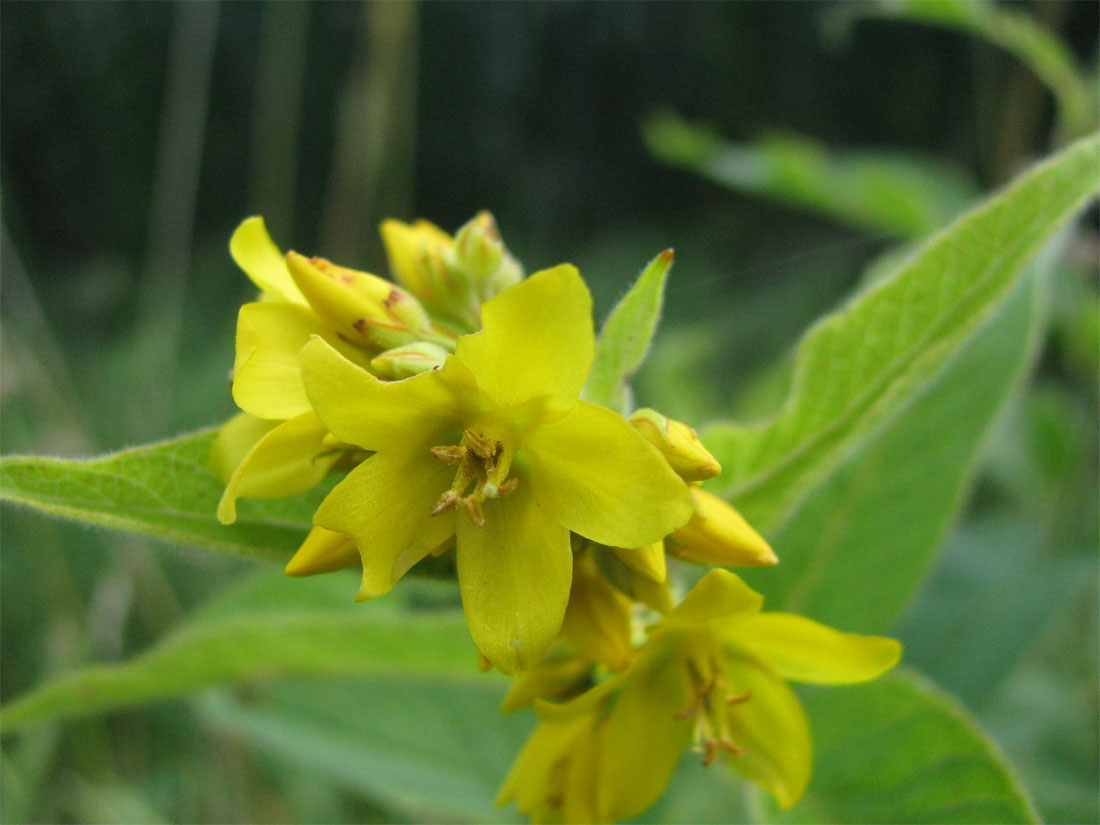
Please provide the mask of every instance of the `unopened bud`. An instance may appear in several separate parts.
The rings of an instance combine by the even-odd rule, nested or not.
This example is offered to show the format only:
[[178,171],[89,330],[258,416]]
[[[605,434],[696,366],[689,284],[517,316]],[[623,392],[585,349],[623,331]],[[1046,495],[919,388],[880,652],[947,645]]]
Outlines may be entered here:
[[387,281],[371,274],[337,266],[322,258],[308,259],[294,251],[286,254],[288,268],[295,282],[315,312],[344,339],[359,346],[387,349],[408,344],[429,333],[430,318],[418,301],[407,292]]
[[453,248],[454,242],[448,234],[424,219],[411,224],[388,218],[380,225],[380,230],[389,261],[391,276],[421,300],[430,308],[434,309],[438,299],[437,286],[444,255]]
[[465,271],[468,276],[478,282],[483,282],[496,272],[502,262],[504,250],[499,231],[492,215],[487,211],[481,211],[455,234],[455,255],[458,266]]
[[[337,272],[322,259],[309,259],[291,250],[286,255],[287,266],[296,284],[318,316],[346,339],[354,343],[367,344],[366,320],[382,320],[388,317],[383,304],[384,296],[371,295],[368,288],[357,288],[353,284],[359,279],[351,275]],[[354,273],[369,278],[375,278],[365,273]]]
[[285,575],[299,577],[334,571],[359,565],[361,558],[354,542],[343,534],[315,525],[285,568]]
[[372,370],[383,379],[398,380],[442,367],[448,354],[444,348],[435,344],[424,342],[413,342],[415,343],[387,350],[371,360]]
[[604,578],[591,554],[583,552],[574,556],[573,582],[562,626],[562,635],[584,656],[616,670],[625,669],[632,657],[630,614],[630,601]]
[[661,452],[672,469],[686,481],[700,481],[715,477],[721,472],[721,465],[703,445],[695,431],[688,425],[665,416],[651,409],[639,409],[630,418],[630,422],[641,435]]
[[698,487],[690,488],[696,510],[689,522],[666,539],[666,549],[672,554],[691,562],[727,566],[770,566],[777,563],[778,559],[768,544],[730,504]]

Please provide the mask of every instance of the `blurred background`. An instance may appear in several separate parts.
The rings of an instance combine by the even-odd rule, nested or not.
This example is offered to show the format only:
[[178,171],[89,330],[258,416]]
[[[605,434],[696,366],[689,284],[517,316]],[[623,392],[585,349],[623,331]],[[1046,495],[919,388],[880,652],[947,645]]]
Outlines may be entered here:
[[[648,259],[668,246],[676,249],[662,332],[636,387],[640,400],[693,423],[764,416],[783,396],[783,362],[806,325],[853,293],[880,254],[929,233],[1080,129],[1080,90],[1055,94],[997,37],[842,3],[65,3],[0,5],[0,193],[2,197],[2,451],[88,456],[218,423],[235,411],[227,388],[237,308],[253,291],[227,255],[228,236],[245,216],[262,213],[277,244],[384,274],[386,264],[376,226],[383,217],[426,217],[451,232],[484,207],[494,212],[508,246],[530,271],[570,260],[593,287],[600,318]],[[957,695],[1000,741],[1050,822],[1097,822],[1097,381],[1100,304],[1097,295],[1095,213],[1050,280],[1044,334],[1031,370],[998,417],[972,472],[971,495],[923,592],[898,627],[909,661]],[[4,821],[453,821],[459,814],[372,790],[338,770],[308,768],[341,761],[315,737],[289,755],[227,720],[207,703],[180,702],[51,728],[6,744]],[[255,569],[252,564],[170,549],[5,508],[2,526],[2,697],[6,702],[53,674],[87,661],[123,659],[150,645],[211,595]],[[1096,97],[1098,9],[1096,3],[1036,2],[1002,7],[1059,36]],[[334,685],[321,705],[359,708],[354,686]],[[471,709],[464,735],[480,740]],[[530,722],[508,722],[519,737]]]

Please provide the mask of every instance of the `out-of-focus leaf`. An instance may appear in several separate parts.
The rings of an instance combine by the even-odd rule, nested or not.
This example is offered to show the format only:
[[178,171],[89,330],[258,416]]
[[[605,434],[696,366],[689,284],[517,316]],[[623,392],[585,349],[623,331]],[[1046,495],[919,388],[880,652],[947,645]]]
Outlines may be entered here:
[[204,695],[198,705],[205,723],[244,738],[268,755],[297,771],[318,776],[418,821],[457,822],[496,822],[517,820],[514,809],[497,809],[492,803],[511,763],[534,724],[530,712],[504,716],[498,711],[504,688],[499,682],[485,680],[461,684],[389,677],[364,681],[310,682],[274,685],[255,693],[245,703],[221,694]]
[[285,563],[310,529],[312,516],[321,495],[320,490],[292,499],[242,502],[236,524],[222,526],[215,517],[217,504],[224,487],[207,463],[216,430],[211,429],[93,459],[60,459],[30,456],[11,456],[0,459],[0,498],[68,519],[134,532],[174,542]]
[[649,120],[644,132],[650,151],[665,162],[684,167],[718,183],[821,214],[865,230],[907,238],[923,237],[947,224],[978,196],[976,186],[962,171],[943,162],[897,152],[831,150],[807,138],[789,134],[773,134],[748,144],[727,143],[704,127],[687,123],[674,115],[664,114]]
[[762,792],[759,821],[778,823],[832,822],[837,823],[1038,823],[1034,808],[995,745],[956,701],[922,678],[903,671],[863,685],[813,690],[806,703],[814,733],[815,747],[814,774],[804,799],[789,811],[778,811]]
[[766,571],[746,571],[746,578],[765,595],[772,608],[802,613],[849,631],[880,632],[890,625],[919,585],[937,547],[957,511],[976,456],[998,410],[1025,370],[1035,312],[1032,280],[1022,285],[990,323],[966,341],[939,375],[933,376],[898,414],[880,427],[795,509],[770,538],[782,563]]
[[1000,686],[1071,591],[1074,583],[1086,579],[1095,566],[1091,560],[1062,554],[1044,555],[1043,527],[1021,518],[1001,518],[994,520],[974,520],[952,535],[942,564],[897,631],[906,644],[907,661],[929,674],[979,714],[996,696]]
[[802,341],[797,354],[791,393],[775,417],[757,426],[717,425],[704,434],[704,441],[724,466],[719,488],[741,508],[748,519],[765,531],[773,531],[801,500],[850,454],[921,394],[966,338],[1000,307],[1046,240],[1078,210],[1095,189],[1100,170],[1100,139],[1094,137],[1077,143],[1022,176],[1017,182],[927,242],[893,274],[859,295],[849,306],[817,323]]
[[[6,733],[37,723],[176,697],[212,685],[315,675],[425,675],[457,681],[476,678],[476,652],[461,614],[455,611],[397,612],[385,606],[351,604],[355,583],[341,577],[289,582],[274,574],[247,584],[247,599],[229,598],[160,641],[152,648],[126,663],[85,667],[59,676],[4,706],[0,724]],[[332,606],[317,606],[322,599]]]
[[666,280],[673,261],[673,250],[666,250],[654,258],[641,273],[632,287],[614,308],[604,324],[597,342],[595,357],[584,391],[586,399],[626,414],[630,401],[629,381],[646,356],[660,316]]
[[972,34],[1004,49],[1026,65],[1053,93],[1058,105],[1058,112],[1066,137],[1079,137],[1096,128],[1098,108],[1096,94],[1077,67],[1071,51],[1055,34],[1038,24],[1031,16],[992,2],[975,0],[956,2],[952,0],[882,0],[874,2],[838,4],[824,20],[824,34],[834,43],[847,36],[856,20],[867,17],[889,18],[955,29]]

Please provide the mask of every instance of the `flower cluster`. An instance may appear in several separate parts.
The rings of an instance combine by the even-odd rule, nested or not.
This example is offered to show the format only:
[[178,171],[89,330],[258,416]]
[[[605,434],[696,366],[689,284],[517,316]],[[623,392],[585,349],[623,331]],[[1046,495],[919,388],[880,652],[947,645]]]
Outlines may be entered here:
[[690,427],[646,408],[622,415],[581,398],[596,351],[590,293],[576,269],[566,263],[526,277],[484,211],[451,236],[426,221],[381,225],[393,281],[292,252],[279,253],[259,217],[246,220],[231,238],[231,254],[262,294],[239,311],[232,391],[241,412],[221,429],[211,460],[227,484],[217,514],[225,524],[235,520],[238,497],[278,498],[304,492],[335,471],[344,474],[316,511],[313,528],[287,566],[288,575],[307,575],[362,565],[358,601],[382,596],[428,555],[452,557],[466,619],[485,664],[515,677],[503,710],[534,704],[541,722],[517,759],[498,799],[539,820],[610,821],[640,813],[658,798],[685,748],[693,743],[707,764],[720,758],[771,792],[784,807],[796,802],[809,779],[811,740],[802,709],[784,679],[837,684],[871,679],[895,665],[901,650],[892,640],[843,634],[794,615],[761,613],[761,598],[731,572],[716,568],[678,602],[668,557],[699,565],[768,566],[778,562],[771,548],[729,504],[701,487],[721,469]]

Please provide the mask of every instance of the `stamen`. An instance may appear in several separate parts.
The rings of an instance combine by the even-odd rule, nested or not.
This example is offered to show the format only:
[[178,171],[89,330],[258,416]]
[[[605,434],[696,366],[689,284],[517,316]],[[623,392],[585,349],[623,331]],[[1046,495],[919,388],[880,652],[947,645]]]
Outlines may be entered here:
[[505,479],[511,460],[505,455],[503,442],[491,439],[470,429],[465,429],[460,444],[431,447],[430,451],[433,456],[448,464],[458,468],[451,487],[441,495],[431,510],[432,515],[438,515],[461,506],[473,525],[485,527],[485,518],[482,504],[485,500],[501,498],[515,490],[518,484],[518,478]]

